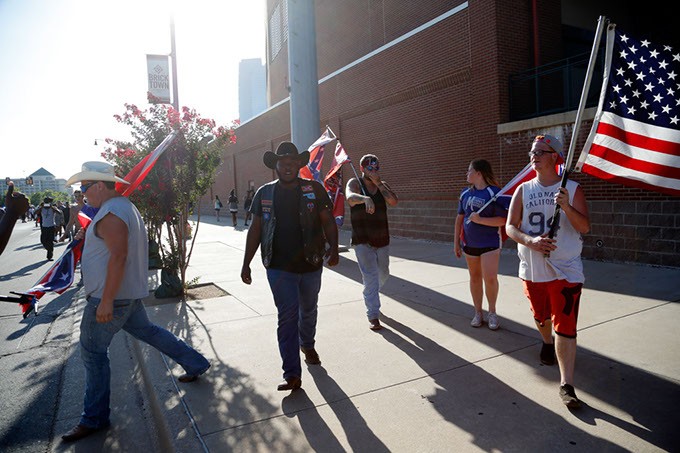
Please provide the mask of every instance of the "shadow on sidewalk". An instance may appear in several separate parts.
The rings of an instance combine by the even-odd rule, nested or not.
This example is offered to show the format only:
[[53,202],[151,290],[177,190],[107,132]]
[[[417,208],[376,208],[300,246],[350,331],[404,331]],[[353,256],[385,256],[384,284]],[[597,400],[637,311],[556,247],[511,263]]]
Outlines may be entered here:
[[[617,407],[630,414],[643,428],[638,427],[609,414],[587,407],[575,415],[584,422],[594,424],[597,419],[604,420],[660,448],[673,450],[677,428],[680,424],[680,412],[674,409],[680,402],[680,385],[639,369],[629,366],[600,355],[594,351],[580,347],[577,358],[577,388],[612,406]],[[434,321],[455,329],[452,317],[469,311],[470,305],[463,302],[409,281],[391,275],[382,293],[430,318]],[[421,348],[412,348],[410,344],[396,338],[388,331],[383,334],[388,341],[393,341],[430,375],[441,371],[441,363],[461,359],[449,351],[397,321],[381,315],[388,325],[412,339]],[[557,398],[558,371],[545,374],[546,367],[538,366],[538,347],[527,348],[527,354],[506,353],[498,346],[488,343],[488,347],[495,347],[498,352],[533,368],[545,380],[555,380],[555,392],[545,398]],[[490,389],[484,403],[491,403],[491,409],[500,395],[518,395],[513,399],[524,398],[509,387],[475,366],[474,382],[486,382]],[[540,338],[536,330],[504,318],[502,329],[495,334],[503,335],[503,330],[536,340],[536,345],[540,344]],[[356,263],[341,256],[341,263],[332,269],[361,284],[362,279]],[[550,418],[545,408],[527,400],[523,407],[529,407],[532,415],[538,421]],[[462,427],[470,422],[452,413],[450,422]],[[457,331],[479,340],[479,330],[467,328]],[[431,368],[424,359],[435,356],[435,363],[439,364],[439,368]],[[481,440],[480,447],[488,450],[494,447],[503,450],[504,445],[487,445]],[[649,398],[639,399],[641,388],[650,394]],[[480,439],[487,437],[483,432],[470,432]],[[448,383],[441,388],[447,389],[447,385],[458,385],[462,383]],[[565,423],[563,417],[557,417],[560,423]],[[494,426],[485,421],[482,426]],[[579,436],[589,436],[584,432]],[[433,354],[424,354],[430,350]]]
[[[405,325],[386,316],[382,316],[383,323],[391,329],[382,330],[384,338],[410,356],[440,387],[434,395],[423,395],[441,414],[447,421],[467,431],[473,436],[475,445],[486,451],[513,449],[512,442],[517,442],[516,446],[527,445],[527,439],[532,439],[534,451],[559,451],[573,446],[604,451],[620,449],[618,445],[590,434],[577,427],[565,417],[532,401],[474,363],[467,362],[454,373],[430,367],[432,363],[442,362],[453,364],[460,361],[460,357]],[[624,407],[636,415],[635,420],[643,418],[648,422],[641,427],[586,405],[577,411],[572,411],[573,416],[590,425],[595,425],[597,420],[603,420],[666,451],[674,447],[674,433],[677,422],[655,413],[655,404],[650,402],[652,407]],[[678,395],[677,386],[621,364],[602,363],[595,365],[591,359],[579,365],[603,372],[603,368],[629,368],[616,373],[624,372],[630,381],[629,386],[646,386],[652,393],[661,392],[667,396]],[[539,367],[536,371],[546,379],[550,379],[549,374],[554,374],[549,367]],[[602,396],[611,392],[594,392],[589,378],[585,387],[589,392]],[[611,385],[613,381],[600,374],[599,382],[606,381]],[[545,397],[557,399],[557,382],[554,392]],[[498,435],[491,435],[492,428],[499,430]],[[673,411],[666,411],[668,416],[673,419]],[[645,417],[639,417],[641,410],[646,412]],[[397,332],[412,341],[406,341]],[[539,425],[549,429],[538,430]]]

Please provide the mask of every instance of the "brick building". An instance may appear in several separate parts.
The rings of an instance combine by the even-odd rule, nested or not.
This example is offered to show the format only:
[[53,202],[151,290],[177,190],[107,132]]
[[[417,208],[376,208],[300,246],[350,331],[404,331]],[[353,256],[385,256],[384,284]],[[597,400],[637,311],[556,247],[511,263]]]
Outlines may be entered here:
[[[502,184],[515,175],[527,162],[527,153],[534,135],[548,133],[561,137],[568,147],[578,101],[584,76],[571,61],[584,53],[587,61],[599,15],[604,15],[632,33],[640,31],[651,39],[673,38],[670,24],[665,28],[632,1],[522,0],[517,1],[381,0],[315,0],[320,108],[320,134],[326,124],[337,134],[353,161],[368,152],[376,154],[382,159],[381,175],[394,187],[402,202],[389,212],[391,234],[452,242],[458,194],[464,188],[466,167],[473,158],[488,158]],[[585,258],[680,266],[680,199],[609,183],[581,174],[572,177],[583,184],[591,212],[592,232],[585,236],[584,253]],[[262,155],[290,137],[287,54],[287,13],[285,0],[267,0],[268,29],[267,70],[268,109],[237,128],[238,142],[226,150],[217,183],[203,201],[207,209],[215,193],[224,196],[235,186],[241,199],[248,187],[258,187],[276,176],[262,164]],[[531,71],[546,74],[540,91],[512,81]],[[586,110],[579,141],[583,143],[590,128],[594,107]],[[565,69],[576,75],[575,81],[564,81]],[[344,167],[345,180],[351,176],[351,169]],[[324,173],[328,170],[331,158],[324,161]],[[571,96],[565,87],[578,87]],[[595,81],[591,92],[600,91]],[[504,246],[515,247],[510,239]]]

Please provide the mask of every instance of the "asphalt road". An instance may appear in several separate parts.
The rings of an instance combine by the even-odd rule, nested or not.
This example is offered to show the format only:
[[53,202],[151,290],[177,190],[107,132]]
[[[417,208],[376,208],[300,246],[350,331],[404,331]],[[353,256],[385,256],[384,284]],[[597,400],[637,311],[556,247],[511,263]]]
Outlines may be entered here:
[[[64,314],[71,303],[75,289],[70,289],[62,295],[47,295],[42,298],[38,308],[40,315],[23,319],[19,305],[15,303],[5,302],[0,303],[0,372],[3,377],[0,382],[0,450],[4,452],[28,452],[47,451],[52,437],[65,361],[68,353],[74,321]],[[41,277],[51,264],[46,259],[46,253],[39,241],[40,229],[32,222],[23,223],[19,220],[5,250],[0,257],[0,295],[10,295],[10,291],[26,291]],[[66,244],[55,246],[55,256],[59,256]]]
[[[115,336],[110,348],[112,397],[111,403],[113,427],[108,433],[75,443],[62,443],[60,436],[79,422],[84,388],[84,371],[78,348],[79,323],[84,299],[79,287],[75,285],[60,295],[47,292],[38,303],[38,314],[23,319],[18,303],[0,302],[0,413],[0,453],[31,452],[112,451],[160,451],[156,426],[143,392],[143,382],[133,356],[131,338],[122,333]],[[0,257],[0,295],[10,295],[10,291],[25,292],[40,279],[53,263],[46,260],[46,252],[40,243],[40,229],[32,222],[18,222],[4,252]],[[66,243],[55,244],[54,257],[59,258],[66,247]],[[78,268],[76,279],[80,277]]]

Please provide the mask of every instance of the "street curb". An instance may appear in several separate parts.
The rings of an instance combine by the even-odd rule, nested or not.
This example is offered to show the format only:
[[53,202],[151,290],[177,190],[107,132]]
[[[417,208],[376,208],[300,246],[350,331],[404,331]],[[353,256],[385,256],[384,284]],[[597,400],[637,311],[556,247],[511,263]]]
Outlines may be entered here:
[[148,403],[153,421],[153,426],[161,451],[168,452],[175,451],[170,430],[165,418],[162,406],[157,396],[148,368],[144,359],[139,340],[126,333],[127,343],[131,351],[139,371],[139,373],[135,373],[137,376],[137,382],[143,390],[142,393],[145,403]]
[[[119,344],[118,348],[124,345],[132,364],[130,376],[137,388],[137,392],[142,401],[140,406],[148,408],[151,416],[146,420],[147,426],[147,432],[151,433],[154,438],[151,443],[157,451],[170,452],[175,452],[169,428],[163,414],[163,410],[152,383],[148,369],[143,359],[139,341],[126,332],[121,330],[124,337],[123,345]],[[87,302],[84,295],[84,289],[81,288],[73,297],[73,302],[69,308],[72,318],[72,326],[71,337],[67,355],[73,354],[79,347],[81,317],[77,315],[82,312],[83,308]],[[117,346],[113,343],[109,348],[109,356],[113,355],[111,350]],[[59,441],[55,432],[54,445],[58,445]]]

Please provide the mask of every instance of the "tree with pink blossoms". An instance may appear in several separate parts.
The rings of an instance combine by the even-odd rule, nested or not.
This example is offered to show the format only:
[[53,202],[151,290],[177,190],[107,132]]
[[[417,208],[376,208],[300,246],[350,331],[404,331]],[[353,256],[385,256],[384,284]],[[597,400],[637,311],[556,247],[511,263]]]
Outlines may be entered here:
[[[117,167],[117,174],[125,175],[147,155],[153,151],[173,130],[178,132],[177,138],[161,156],[142,184],[130,196],[131,201],[136,205],[143,217],[149,233],[149,239],[160,245],[159,249],[164,275],[173,277],[181,282],[181,292],[185,292],[189,285],[186,280],[186,274],[200,221],[200,199],[209,189],[214,182],[224,149],[237,140],[234,131],[239,121],[235,121],[229,126],[216,126],[214,119],[204,118],[193,109],[183,106],[180,112],[165,104],[151,104],[147,110],[141,110],[133,104],[125,104],[125,113],[113,117],[120,123],[130,128],[131,142],[106,139],[106,149],[101,156]],[[197,214],[196,230],[192,236],[188,220],[193,206]]]

